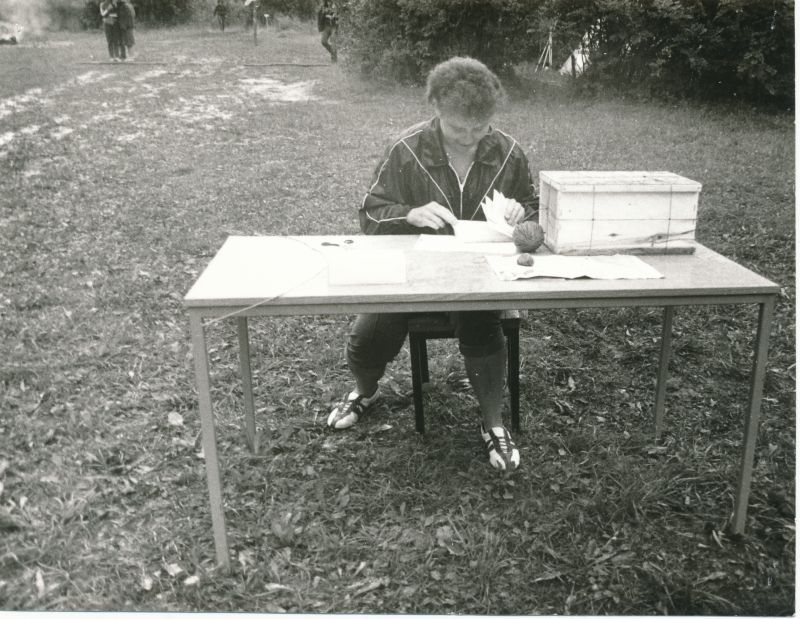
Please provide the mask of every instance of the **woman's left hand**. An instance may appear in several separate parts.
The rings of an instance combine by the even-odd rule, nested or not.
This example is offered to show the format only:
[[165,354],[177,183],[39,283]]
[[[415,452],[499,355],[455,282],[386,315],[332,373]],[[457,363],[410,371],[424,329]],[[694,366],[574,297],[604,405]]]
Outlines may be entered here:
[[525,210],[520,203],[513,199],[509,199],[505,211],[504,216],[507,223],[513,226],[523,221],[525,214]]

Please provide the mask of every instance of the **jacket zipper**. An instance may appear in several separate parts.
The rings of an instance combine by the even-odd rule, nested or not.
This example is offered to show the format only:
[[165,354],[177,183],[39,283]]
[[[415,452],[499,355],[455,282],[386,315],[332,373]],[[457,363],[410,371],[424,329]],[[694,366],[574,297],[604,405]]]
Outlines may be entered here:
[[448,166],[453,172],[457,180],[457,183],[459,187],[459,219],[463,219],[463,191],[470,172],[474,164],[474,162],[471,163],[465,175],[463,183],[461,181],[457,172],[450,162],[448,160]]

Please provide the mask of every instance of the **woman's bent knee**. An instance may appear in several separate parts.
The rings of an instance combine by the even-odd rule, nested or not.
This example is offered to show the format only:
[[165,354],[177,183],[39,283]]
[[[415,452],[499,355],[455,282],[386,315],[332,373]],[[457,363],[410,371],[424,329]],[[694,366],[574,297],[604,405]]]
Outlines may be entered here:
[[476,311],[474,312],[454,312],[449,316],[459,342],[459,350],[465,357],[486,357],[497,353],[505,348],[505,339],[502,329],[500,311]]
[[393,360],[401,350],[407,334],[407,320],[405,316],[400,314],[359,314],[356,319],[350,332],[347,344],[347,358],[348,364],[363,368],[375,368],[382,367]]

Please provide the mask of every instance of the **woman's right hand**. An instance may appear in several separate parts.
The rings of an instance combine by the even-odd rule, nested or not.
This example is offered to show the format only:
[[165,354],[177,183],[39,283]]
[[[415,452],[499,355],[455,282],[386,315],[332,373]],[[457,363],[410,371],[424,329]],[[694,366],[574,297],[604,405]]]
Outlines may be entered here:
[[407,214],[406,221],[410,224],[416,227],[429,227],[437,230],[443,228],[447,225],[453,226],[458,220],[450,210],[436,202],[432,201],[425,205],[414,208]]

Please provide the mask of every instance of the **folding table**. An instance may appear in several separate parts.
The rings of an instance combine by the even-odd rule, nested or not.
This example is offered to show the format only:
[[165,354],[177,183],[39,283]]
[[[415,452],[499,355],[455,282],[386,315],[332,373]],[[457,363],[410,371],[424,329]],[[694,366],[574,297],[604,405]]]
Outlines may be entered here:
[[[744,530],[768,350],[768,338],[779,286],[698,243],[693,254],[669,255],[645,255],[640,258],[661,273],[664,278],[633,280],[570,279],[538,278],[509,281],[499,279],[480,253],[455,253],[419,250],[416,235],[378,236],[230,236],[183,299],[190,321],[204,452],[217,563],[224,567],[230,564],[209,375],[209,361],[204,328],[215,321],[235,319],[238,325],[239,351],[243,385],[246,438],[252,449],[255,439],[255,420],[247,319],[252,316],[268,316],[482,310],[655,306],[663,308],[662,338],[653,409],[656,437],[662,429],[674,308],[678,306],[721,304],[755,304],[759,308],[748,404],[745,414],[740,466],[731,529],[738,534]],[[333,266],[342,258],[362,262],[373,278],[373,283],[352,282],[334,276]],[[381,282],[379,262],[388,256],[399,264],[384,262],[389,276]],[[396,277],[401,266],[404,277]]]

